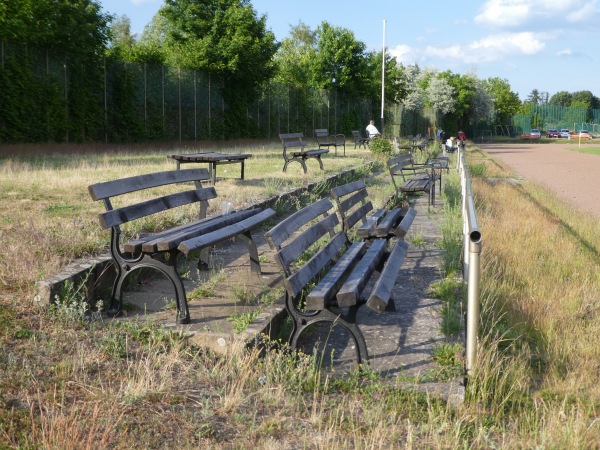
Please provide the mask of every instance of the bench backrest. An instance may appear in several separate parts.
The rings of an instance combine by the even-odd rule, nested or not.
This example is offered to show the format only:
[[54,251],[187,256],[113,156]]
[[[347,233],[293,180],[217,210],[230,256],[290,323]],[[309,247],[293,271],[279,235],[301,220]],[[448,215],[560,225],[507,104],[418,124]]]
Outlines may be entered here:
[[327,129],[316,129],[314,130],[316,138],[328,137],[329,135],[329,134]]
[[331,189],[331,197],[335,200],[342,222],[344,231],[347,233],[354,228],[358,221],[365,225],[367,214],[373,210],[373,206],[368,197],[366,186],[363,180],[358,180],[341,186],[337,186]]
[[403,180],[405,180],[405,170],[411,168],[414,164],[412,154],[406,153],[407,154],[402,154],[389,159],[386,163],[393,180],[395,176],[402,176]]
[[[336,258],[340,253],[348,248],[348,239],[343,231],[335,232],[335,228],[340,224],[336,214],[330,212],[333,207],[330,199],[324,198],[298,211],[287,218],[266,233],[265,236],[270,245],[276,252],[276,259],[285,274],[284,284],[290,298],[295,299],[309,283],[317,278]],[[297,262],[301,257],[314,248],[316,243],[319,248],[308,261],[298,267]],[[327,237],[327,243],[323,245],[318,244],[320,239]]]
[[[206,168],[198,169],[177,170],[153,173],[124,178],[90,185],[88,190],[93,200],[103,200],[107,211],[99,215],[100,223],[103,228],[117,227],[127,222],[176,207],[197,202],[202,202],[201,212],[205,213],[207,200],[215,198],[217,194],[214,187],[206,188],[201,188],[201,181],[210,179],[209,173]],[[116,208],[112,206],[111,199],[122,195],[145,190],[152,192],[153,188],[180,183],[194,182],[196,188],[166,195],[158,195],[153,198],[136,203],[130,201],[128,205]]]
[[352,133],[354,139],[365,139],[361,136],[360,131],[356,130],[353,130]]
[[307,146],[307,144],[304,140],[304,136],[303,133],[280,133],[279,136],[284,148],[285,149],[293,147],[299,147],[303,148]]

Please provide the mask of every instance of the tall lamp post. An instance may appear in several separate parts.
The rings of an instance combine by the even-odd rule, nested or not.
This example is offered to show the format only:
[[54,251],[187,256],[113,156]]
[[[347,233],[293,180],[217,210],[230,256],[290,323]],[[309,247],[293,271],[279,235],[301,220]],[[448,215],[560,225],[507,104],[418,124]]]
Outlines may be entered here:
[[382,59],[382,79],[381,102],[381,131],[382,137],[384,134],[384,106],[385,84],[385,43],[386,25],[386,21],[384,18],[383,23],[383,36]]

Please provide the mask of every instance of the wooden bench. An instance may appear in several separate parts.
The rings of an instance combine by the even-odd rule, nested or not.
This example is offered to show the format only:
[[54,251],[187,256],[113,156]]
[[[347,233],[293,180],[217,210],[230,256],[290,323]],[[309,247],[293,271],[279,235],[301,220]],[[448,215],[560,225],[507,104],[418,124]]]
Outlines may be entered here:
[[[428,192],[428,206],[435,205],[435,181],[439,180],[441,193],[441,170],[437,169],[433,164],[415,164],[411,153],[407,153],[388,159],[387,164],[395,189],[397,198],[400,198],[402,193]],[[400,177],[402,181],[397,180]]]
[[303,133],[284,133],[286,134],[278,134],[283,144],[283,155],[285,163],[284,162],[283,172],[286,172],[288,164],[294,161],[298,162],[302,165],[305,175],[307,172],[307,167],[305,161],[310,158],[316,159],[319,163],[321,170],[324,170],[323,164],[321,159],[321,155],[328,153],[329,149],[323,149],[305,150],[308,144],[304,141],[304,137]]
[[[368,361],[368,351],[364,337],[356,321],[357,313],[363,304],[380,313],[393,304],[391,296],[398,272],[408,248],[407,242],[398,239],[390,253],[388,239],[360,240],[351,243],[345,231],[340,228],[337,214],[331,212],[333,205],[330,199],[324,198],[294,213],[264,235],[276,254],[276,260],[284,272],[285,296],[285,305],[293,323],[289,341],[291,348],[296,349],[302,334],[311,326],[323,323],[342,327],[351,337],[356,349],[356,360],[358,364]],[[370,281],[376,271],[381,272],[371,289]],[[313,256],[304,263],[305,254],[314,252]]]
[[342,228],[351,239],[353,231],[358,237],[368,240],[393,237],[404,238],[416,215],[416,210],[408,207],[391,209],[381,208],[374,210],[373,204],[368,197],[367,187],[364,181],[360,180],[331,188],[331,196],[337,207],[337,211],[342,223]]
[[345,157],[345,134],[336,134],[330,135],[327,129],[315,129],[314,131],[317,142],[319,148],[326,147],[334,147],[335,151],[335,155],[337,156],[337,147],[343,147],[343,152]]
[[[217,197],[214,187],[203,188],[201,182],[210,178],[208,170],[203,168],[170,171],[146,174],[91,185],[87,188],[93,200],[102,200],[107,211],[99,215],[101,225],[104,229],[111,228],[110,249],[118,273],[112,289],[111,303],[108,314],[113,317],[121,314],[123,284],[127,276],[138,268],[153,268],[163,273],[173,283],[177,308],[177,322],[183,324],[190,322],[185,289],[178,272],[177,261],[179,255],[201,250],[199,268],[208,267],[208,248],[233,237],[239,237],[246,242],[249,251],[251,270],[257,274],[261,273],[256,245],[250,233],[253,228],[275,215],[272,209],[256,209],[236,211],[218,216],[206,217],[209,200]],[[120,226],[128,222],[178,207],[199,202],[201,219],[159,232],[149,233],[122,243]],[[171,185],[175,192],[165,195],[156,195],[156,188]],[[133,201],[127,194],[138,192],[148,198],[141,201]],[[114,209],[112,202],[118,202],[120,206]]]
[[366,137],[361,136],[360,131],[356,130],[352,131],[354,142],[354,147],[356,150],[357,144],[359,149],[362,145],[366,150],[368,143],[369,145],[370,139]]

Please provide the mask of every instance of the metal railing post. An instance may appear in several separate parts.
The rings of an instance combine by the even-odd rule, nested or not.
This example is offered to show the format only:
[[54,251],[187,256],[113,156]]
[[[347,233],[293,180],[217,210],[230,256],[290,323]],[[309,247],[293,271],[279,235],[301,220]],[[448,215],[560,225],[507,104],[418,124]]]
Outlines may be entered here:
[[461,179],[463,226],[463,279],[467,286],[467,314],[466,347],[466,368],[467,377],[471,374],[476,361],[479,325],[480,321],[480,258],[482,246],[482,236],[478,227],[473,197],[470,174],[466,165],[464,150],[459,147],[457,165]]

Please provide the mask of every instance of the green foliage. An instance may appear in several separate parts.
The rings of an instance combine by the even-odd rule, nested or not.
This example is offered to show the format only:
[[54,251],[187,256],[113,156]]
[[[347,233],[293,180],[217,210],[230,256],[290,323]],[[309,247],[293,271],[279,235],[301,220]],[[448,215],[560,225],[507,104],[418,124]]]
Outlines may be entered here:
[[369,148],[372,153],[376,155],[379,155],[383,157],[388,157],[392,155],[393,151],[392,145],[391,145],[390,141],[384,138],[374,138],[369,144]]
[[254,310],[255,311],[250,311],[243,313],[231,316],[226,320],[233,322],[234,326],[234,333],[241,333],[260,315],[260,311]]

